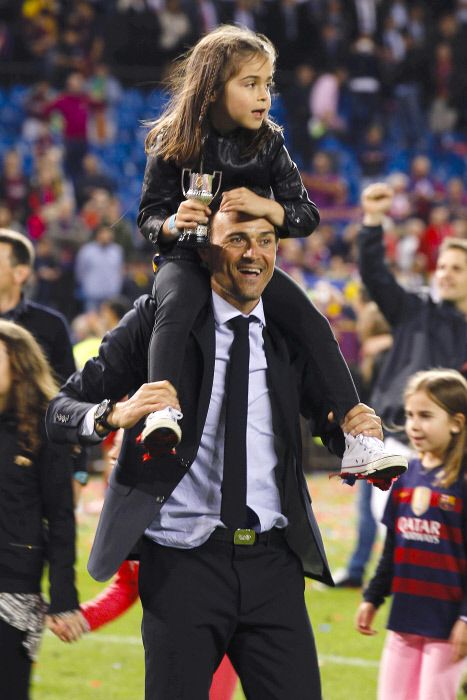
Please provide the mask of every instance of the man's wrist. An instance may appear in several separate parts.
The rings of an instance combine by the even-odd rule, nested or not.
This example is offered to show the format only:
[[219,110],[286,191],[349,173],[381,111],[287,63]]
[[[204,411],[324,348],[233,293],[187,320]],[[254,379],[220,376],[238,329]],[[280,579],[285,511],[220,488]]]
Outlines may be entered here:
[[110,433],[118,430],[118,426],[111,422],[110,418],[114,411],[115,403],[109,399],[105,399],[96,407],[94,415],[94,430],[99,437],[105,437]]

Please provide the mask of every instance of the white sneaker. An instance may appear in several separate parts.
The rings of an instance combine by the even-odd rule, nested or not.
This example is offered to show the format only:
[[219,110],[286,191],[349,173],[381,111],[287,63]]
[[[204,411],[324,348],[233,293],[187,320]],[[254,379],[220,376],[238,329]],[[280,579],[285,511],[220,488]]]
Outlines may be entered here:
[[394,478],[399,476],[407,470],[408,466],[408,462],[406,457],[396,454],[387,452],[382,441],[376,438],[361,435],[353,436],[349,434],[345,434],[345,440],[346,448],[342,459],[341,474],[358,475],[365,477],[375,474],[385,478]]
[[180,442],[182,434],[178,421],[183,418],[183,414],[170,406],[162,410],[150,413],[146,418],[145,425],[141,435],[145,448],[149,451],[170,451]]

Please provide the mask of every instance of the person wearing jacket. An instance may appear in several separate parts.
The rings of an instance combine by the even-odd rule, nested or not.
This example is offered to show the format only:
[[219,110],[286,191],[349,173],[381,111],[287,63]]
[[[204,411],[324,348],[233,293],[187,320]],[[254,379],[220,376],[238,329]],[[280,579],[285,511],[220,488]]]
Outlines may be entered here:
[[[313,368],[301,355],[299,346],[291,355],[281,334],[264,314],[260,295],[272,276],[276,254],[276,233],[267,219],[219,211],[211,221],[212,247],[205,252],[211,276],[211,298],[199,315],[187,342],[179,395],[167,381],[146,383],[148,344],[154,321],[155,300],[144,296],[104,340],[98,356],[70,378],[48,407],[47,425],[50,438],[59,441],[94,441],[114,427],[126,428],[119,460],[112,474],[87,568],[98,581],[109,578],[140,542],[139,590],[143,608],[143,636],[146,660],[146,697],[173,698],[176,690],[180,699],[206,700],[213,672],[226,652],[238,673],[246,694],[258,700],[302,700],[321,697],[319,673],[313,637],[303,597],[303,575],[333,583],[303,472],[299,415],[305,416],[312,431],[339,454],[344,448],[342,428],[328,421],[328,412]],[[224,452],[224,429],[232,428],[220,408],[233,389],[224,385],[233,337],[230,320],[239,315],[249,318],[250,361],[246,425],[237,438],[246,442],[245,455],[232,464],[228,450]],[[136,441],[148,412],[168,406],[187,406],[187,418],[176,454],[148,455]],[[224,466],[238,466],[238,481],[246,477],[247,488],[234,493],[242,508],[235,525],[226,527],[220,514],[233,493],[223,488]],[[344,428],[381,438],[380,421],[369,408],[361,404],[353,410]]]
[[[28,700],[32,662],[36,657],[46,615],[51,617],[74,613],[79,606],[74,580],[75,530],[69,450],[48,442],[43,423],[47,402],[56,390],[49,366],[39,346],[31,334],[20,326],[0,319],[0,622],[0,655],[3,671],[0,675],[0,697],[4,700]],[[49,601],[47,605],[41,593],[42,572],[48,563]]]
[[[455,369],[466,375],[467,366],[467,240],[447,237],[440,247],[434,278],[437,298],[408,291],[398,283],[385,261],[383,222],[392,205],[393,190],[386,183],[373,183],[362,192],[363,224],[358,236],[359,270],[364,285],[389,324],[393,338],[393,344],[387,352],[378,374],[369,401],[383,421],[383,426],[390,428],[404,425],[403,391],[409,377],[417,371],[440,367]],[[336,584],[340,586],[359,587],[362,583],[364,569],[370,557],[374,539],[366,538],[364,548],[360,540],[350,559],[347,570]],[[404,432],[391,432],[385,436],[389,449],[408,455],[409,450]],[[362,486],[362,494],[369,502],[372,497],[371,491]],[[368,532],[369,528],[365,522],[359,524],[359,532]],[[370,507],[362,507],[359,512],[370,514]]]

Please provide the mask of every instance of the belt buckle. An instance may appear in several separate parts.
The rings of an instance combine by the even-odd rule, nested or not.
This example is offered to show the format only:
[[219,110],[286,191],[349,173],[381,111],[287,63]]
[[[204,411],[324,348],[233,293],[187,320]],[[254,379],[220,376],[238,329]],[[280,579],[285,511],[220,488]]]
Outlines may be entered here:
[[234,533],[233,543],[236,545],[250,546],[256,543],[256,534],[255,530],[251,529],[237,529]]

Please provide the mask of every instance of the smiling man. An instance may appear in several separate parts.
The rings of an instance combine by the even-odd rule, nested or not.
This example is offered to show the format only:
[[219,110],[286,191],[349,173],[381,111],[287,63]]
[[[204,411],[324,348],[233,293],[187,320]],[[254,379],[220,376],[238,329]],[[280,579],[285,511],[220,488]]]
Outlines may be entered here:
[[[99,441],[112,427],[126,427],[120,458],[112,475],[89,562],[89,572],[100,581],[110,577],[140,542],[139,590],[143,608],[143,642],[146,650],[146,700],[207,700],[212,674],[227,653],[239,675],[246,695],[257,700],[321,700],[319,671],[313,636],[304,601],[304,575],[332,584],[332,580],[301,465],[300,412],[331,449],[342,454],[344,443],[341,428],[327,421],[327,408],[317,384],[312,363],[295,348],[293,360],[281,334],[265,316],[261,296],[273,273],[277,246],[275,228],[265,219],[232,212],[218,212],[211,221],[211,247],[202,254],[211,275],[212,297],[199,316],[187,341],[179,395],[167,381],[147,383],[147,350],[154,320],[155,301],[143,296],[102,343],[99,355],[73,376],[50,405],[47,420],[49,434],[55,441]],[[137,440],[147,413],[168,406],[184,409],[183,435],[176,454],[149,457]],[[380,420],[362,403],[347,414],[346,430],[367,430],[380,437]]]

